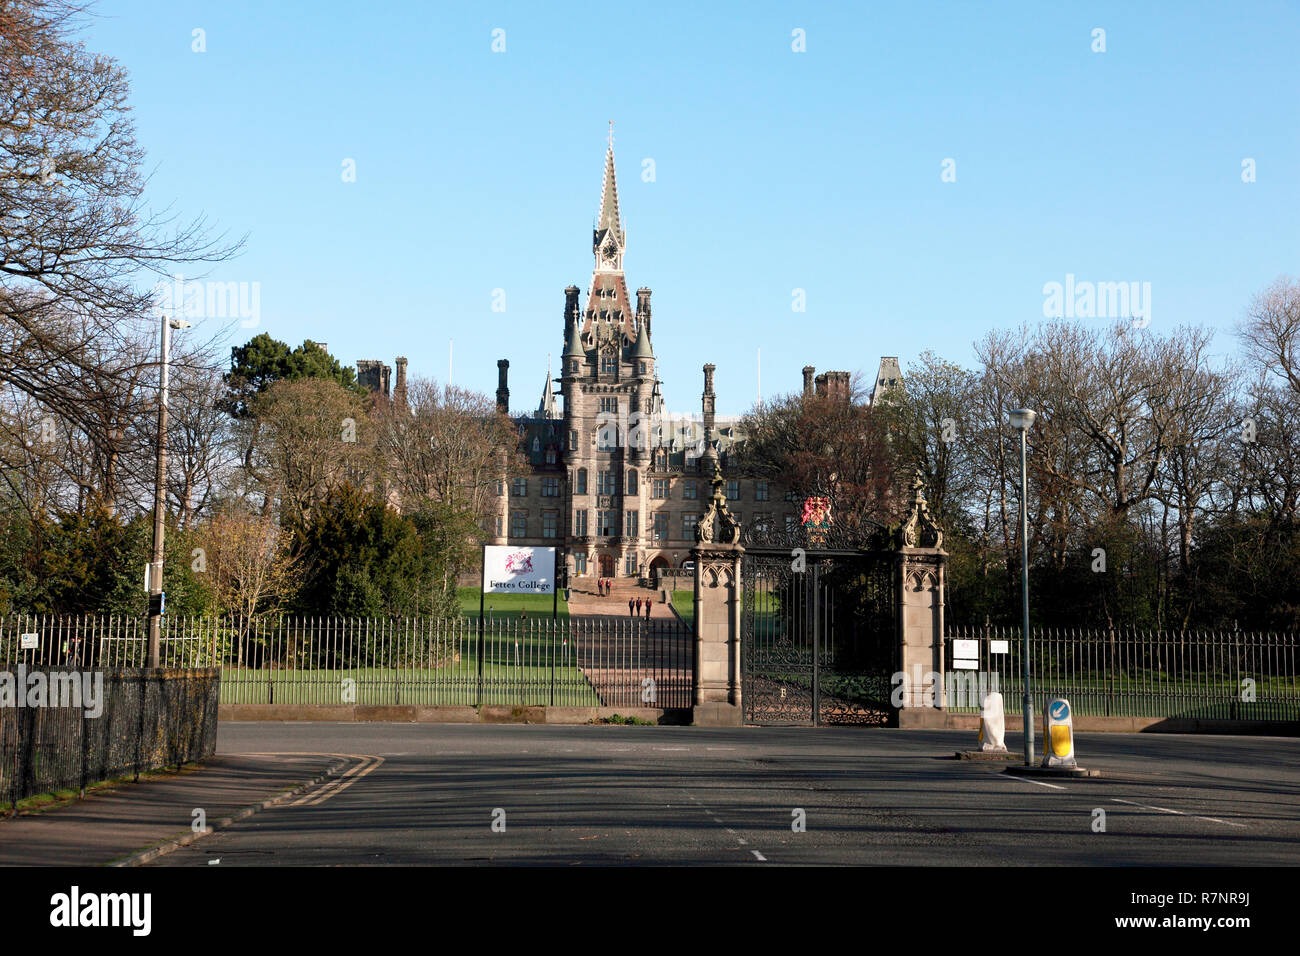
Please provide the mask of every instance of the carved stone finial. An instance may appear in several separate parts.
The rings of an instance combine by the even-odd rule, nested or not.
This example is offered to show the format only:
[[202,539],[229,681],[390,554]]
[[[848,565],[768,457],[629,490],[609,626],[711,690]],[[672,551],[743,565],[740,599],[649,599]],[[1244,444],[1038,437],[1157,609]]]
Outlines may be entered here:
[[924,494],[924,481],[919,467],[912,483],[914,497],[908,516],[898,531],[897,542],[900,547],[942,548],[943,532],[928,511],[928,503]]
[[705,513],[696,526],[695,538],[698,543],[710,543],[733,544],[738,543],[740,538],[740,523],[729,511],[724,490],[724,481],[719,464],[715,459],[713,463],[713,474],[711,480],[713,492]]

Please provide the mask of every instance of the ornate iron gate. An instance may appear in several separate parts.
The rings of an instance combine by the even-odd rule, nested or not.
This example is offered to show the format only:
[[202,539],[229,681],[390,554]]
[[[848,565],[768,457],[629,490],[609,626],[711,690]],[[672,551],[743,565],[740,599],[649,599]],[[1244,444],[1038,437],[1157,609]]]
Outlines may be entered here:
[[747,722],[762,724],[888,724],[895,712],[888,706],[897,649],[895,559],[893,552],[861,549],[817,550],[750,546],[741,560],[741,658],[742,698]]

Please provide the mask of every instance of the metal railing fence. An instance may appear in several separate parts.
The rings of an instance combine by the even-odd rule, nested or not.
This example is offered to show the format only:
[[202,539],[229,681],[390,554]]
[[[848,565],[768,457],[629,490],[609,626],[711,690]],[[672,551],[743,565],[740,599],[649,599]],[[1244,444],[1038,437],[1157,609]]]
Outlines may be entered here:
[[[1198,630],[1177,632],[1124,629],[1077,629],[1031,628],[1029,646],[1031,670],[1030,680],[1035,710],[1040,710],[1048,696],[1068,697],[1077,715],[1268,720],[1300,720],[1300,672],[1297,668],[1298,637],[1295,633]],[[1018,626],[949,626],[945,639],[945,667],[953,669],[953,640],[977,640],[979,671],[996,675],[1007,713],[1019,713],[1023,690],[1021,674],[1022,632]],[[952,710],[975,711],[970,701],[958,701]],[[992,653],[997,641],[1006,642],[1006,653]]]
[[[688,708],[692,705],[693,631],[678,620],[512,618],[454,618],[266,618],[264,619],[165,616],[160,645],[161,665],[168,667],[218,667],[221,671],[221,703],[234,704],[477,706],[481,705]],[[147,659],[147,627],[141,618],[22,616],[0,617],[0,668],[27,665],[95,667],[143,666]],[[35,635],[35,647],[23,648],[22,634]]]

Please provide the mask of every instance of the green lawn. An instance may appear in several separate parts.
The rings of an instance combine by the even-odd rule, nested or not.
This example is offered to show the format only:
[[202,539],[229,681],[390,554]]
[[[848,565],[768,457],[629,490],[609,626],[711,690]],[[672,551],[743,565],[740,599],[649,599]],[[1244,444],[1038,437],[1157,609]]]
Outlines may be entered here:
[[[485,617],[491,616],[499,619],[508,617],[519,618],[520,612],[525,611],[530,617],[537,616],[551,617],[553,599],[551,595],[511,594],[492,593],[487,595],[484,604]],[[474,587],[462,587],[457,589],[463,615],[477,618],[479,613],[481,589]],[[557,599],[558,617],[568,618],[568,608],[561,592]],[[489,615],[487,608],[488,604],[494,609]]]
[[[394,667],[373,667],[302,669],[259,669],[223,668],[220,698],[221,704],[390,705],[438,706],[480,704],[478,668],[474,656],[465,655],[442,668]],[[513,705],[600,706],[598,695],[562,647],[557,652],[553,668],[545,648],[527,648],[522,640],[519,647],[490,648],[483,669],[482,704]]]
[[672,595],[672,606],[686,623],[694,622],[694,590],[673,590]]

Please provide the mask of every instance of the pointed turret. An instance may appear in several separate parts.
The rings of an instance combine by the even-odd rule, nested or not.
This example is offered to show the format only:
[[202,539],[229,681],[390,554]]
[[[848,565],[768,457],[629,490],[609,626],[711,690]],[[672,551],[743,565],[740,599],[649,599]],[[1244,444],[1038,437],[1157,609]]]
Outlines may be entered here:
[[653,359],[653,354],[648,327],[646,323],[642,321],[639,326],[639,332],[632,355],[632,359]]
[[553,383],[550,368],[550,364],[548,359],[547,371],[542,396],[537,411],[538,418],[555,419],[559,417],[556,406]]

